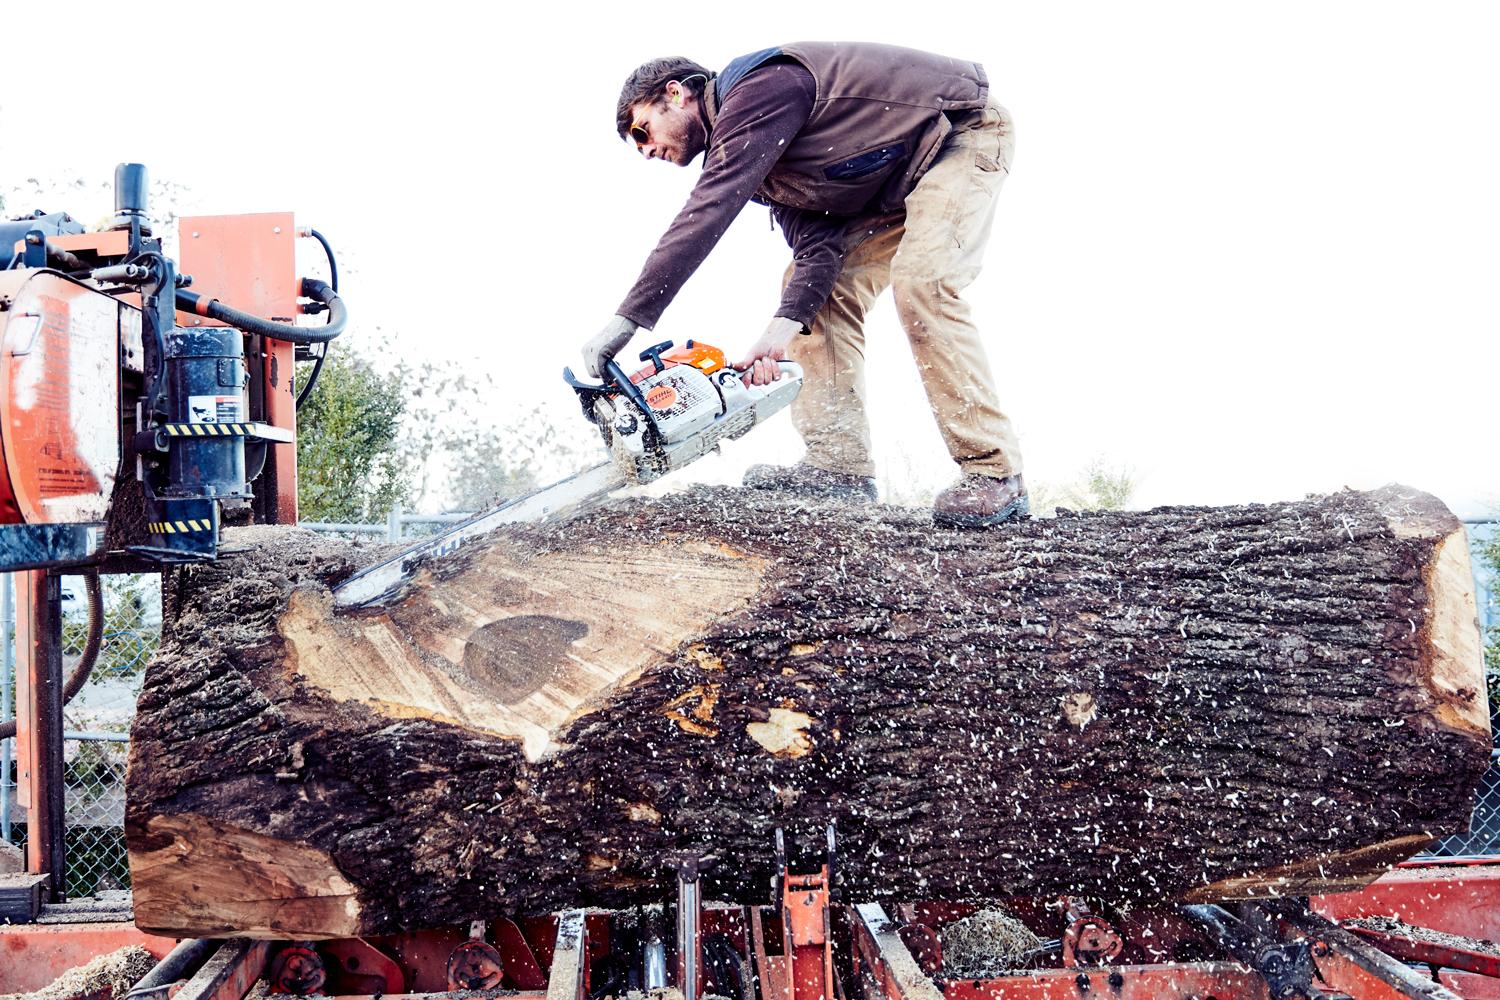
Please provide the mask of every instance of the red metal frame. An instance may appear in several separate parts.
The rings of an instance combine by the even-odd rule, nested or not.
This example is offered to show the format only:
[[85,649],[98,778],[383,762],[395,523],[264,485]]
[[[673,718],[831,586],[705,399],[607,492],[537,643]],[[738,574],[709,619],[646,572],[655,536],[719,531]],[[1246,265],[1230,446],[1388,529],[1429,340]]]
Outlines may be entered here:
[[40,990],[71,969],[84,965],[101,955],[132,945],[142,946],[159,960],[164,957],[176,943],[174,939],[145,934],[129,922],[117,921],[106,923],[49,924],[24,924],[0,927],[0,994],[18,993],[25,994]]
[[[179,270],[194,277],[194,290],[246,312],[287,323],[298,316],[295,244],[298,234],[292,212],[239,215],[183,217],[179,222]],[[296,433],[293,344],[267,338],[251,337],[248,343],[257,356],[246,358],[259,377],[255,392],[263,399],[264,423]],[[294,524],[298,521],[296,447],[275,444],[270,448],[263,477],[272,494],[260,512],[266,523]],[[222,325],[218,321],[178,311],[176,321],[184,327]]]
[[15,573],[16,588],[17,730],[18,799],[26,806],[27,827],[26,872],[49,875],[48,899],[62,900],[65,887],[63,738],[60,588],[58,577],[43,569]]
[[1310,901],[1313,910],[1335,921],[1364,916],[1390,916],[1405,923],[1472,938],[1500,941],[1500,864],[1476,865],[1471,863],[1447,864],[1435,861],[1429,865],[1399,868],[1359,891],[1313,897]]

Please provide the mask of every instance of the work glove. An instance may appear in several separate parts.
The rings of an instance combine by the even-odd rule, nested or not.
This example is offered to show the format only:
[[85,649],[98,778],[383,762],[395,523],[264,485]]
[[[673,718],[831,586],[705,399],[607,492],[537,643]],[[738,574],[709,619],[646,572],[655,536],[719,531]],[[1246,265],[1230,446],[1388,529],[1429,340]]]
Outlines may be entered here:
[[586,369],[594,378],[601,378],[606,364],[621,350],[627,345],[638,328],[635,322],[617,315],[598,334],[584,345],[582,352]]
[[746,372],[744,379],[754,385],[765,385],[780,379],[781,373],[778,362],[786,358],[786,350],[792,338],[804,329],[802,322],[778,316],[773,318],[759,340],[752,346],[744,359],[736,364],[736,368]]

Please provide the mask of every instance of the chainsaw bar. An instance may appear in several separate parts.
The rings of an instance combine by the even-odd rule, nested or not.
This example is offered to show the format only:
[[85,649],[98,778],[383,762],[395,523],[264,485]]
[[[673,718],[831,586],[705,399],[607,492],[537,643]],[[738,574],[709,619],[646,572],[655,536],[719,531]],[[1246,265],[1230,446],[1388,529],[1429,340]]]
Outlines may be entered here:
[[465,542],[507,524],[534,523],[583,510],[625,485],[648,483],[717,450],[721,440],[738,438],[793,401],[800,389],[804,372],[795,362],[779,361],[780,378],[767,385],[746,385],[743,373],[726,365],[721,349],[689,341],[677,352],[670,341],[649,348],[640,358],[652,361],[652,369],[630,378],[613,359],[605,365],[609,381],[598,385],[581,382],[566,368],[563,377],[578,395],[585,416],[598,427],[613,459],[478,515],[440,535],[412,545],[386,560],[355,574],[334,590],[335,607],[350,609],[380,604],[400,591],[423,562],[452,553]]
[[626,480],[613,461],[583,471],[476,516],[438,536],[413,544],[395,555],[352,576],[334,590],[335,607],[358,608],[380,603],[401,589],[422,562],[454,552],[465,542],[507,524],[538,522],[584,509],[626,484]]

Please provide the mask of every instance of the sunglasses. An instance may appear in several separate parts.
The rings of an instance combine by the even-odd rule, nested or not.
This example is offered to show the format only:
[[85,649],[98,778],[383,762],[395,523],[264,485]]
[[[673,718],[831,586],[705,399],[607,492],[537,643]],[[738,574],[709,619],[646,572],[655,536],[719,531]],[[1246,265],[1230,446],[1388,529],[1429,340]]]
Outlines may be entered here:
[[651,142],[651,137],[645,123],[638,120],[630,126],[628,134],[635,143],[638,149]]

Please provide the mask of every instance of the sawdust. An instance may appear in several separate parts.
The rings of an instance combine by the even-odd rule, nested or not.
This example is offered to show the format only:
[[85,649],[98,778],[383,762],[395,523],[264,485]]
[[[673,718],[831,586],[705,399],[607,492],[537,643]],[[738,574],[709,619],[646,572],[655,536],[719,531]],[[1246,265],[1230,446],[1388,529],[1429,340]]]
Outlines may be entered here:
[[1342,921],[1341,925],[1347,928],[1363,928],[1387,934],[1404,936],[1423,943],[1480,953],[1500,957],[1500,945],[1487,939],[1471,938],[1405,923],[1393,917],[1364,917]]
[[684,994],[676,988],[672,987],[644,991],[640,990],[630,990],[624,993],[621,1000],[684,1000]]
[[941,935],[943,974],[948,978],[985,979],[1023,967],[1024,956],[1041,946],[1042,940],[1014,916],[998,908],[982,909],[943,928]]
[[129,946],[96,958],[87,964],[68,971],[41,990],[23,994],[0,995],[0,1000],[70,1000],[78,997],[119,998],[156,965],[157,959],[142,946]]

